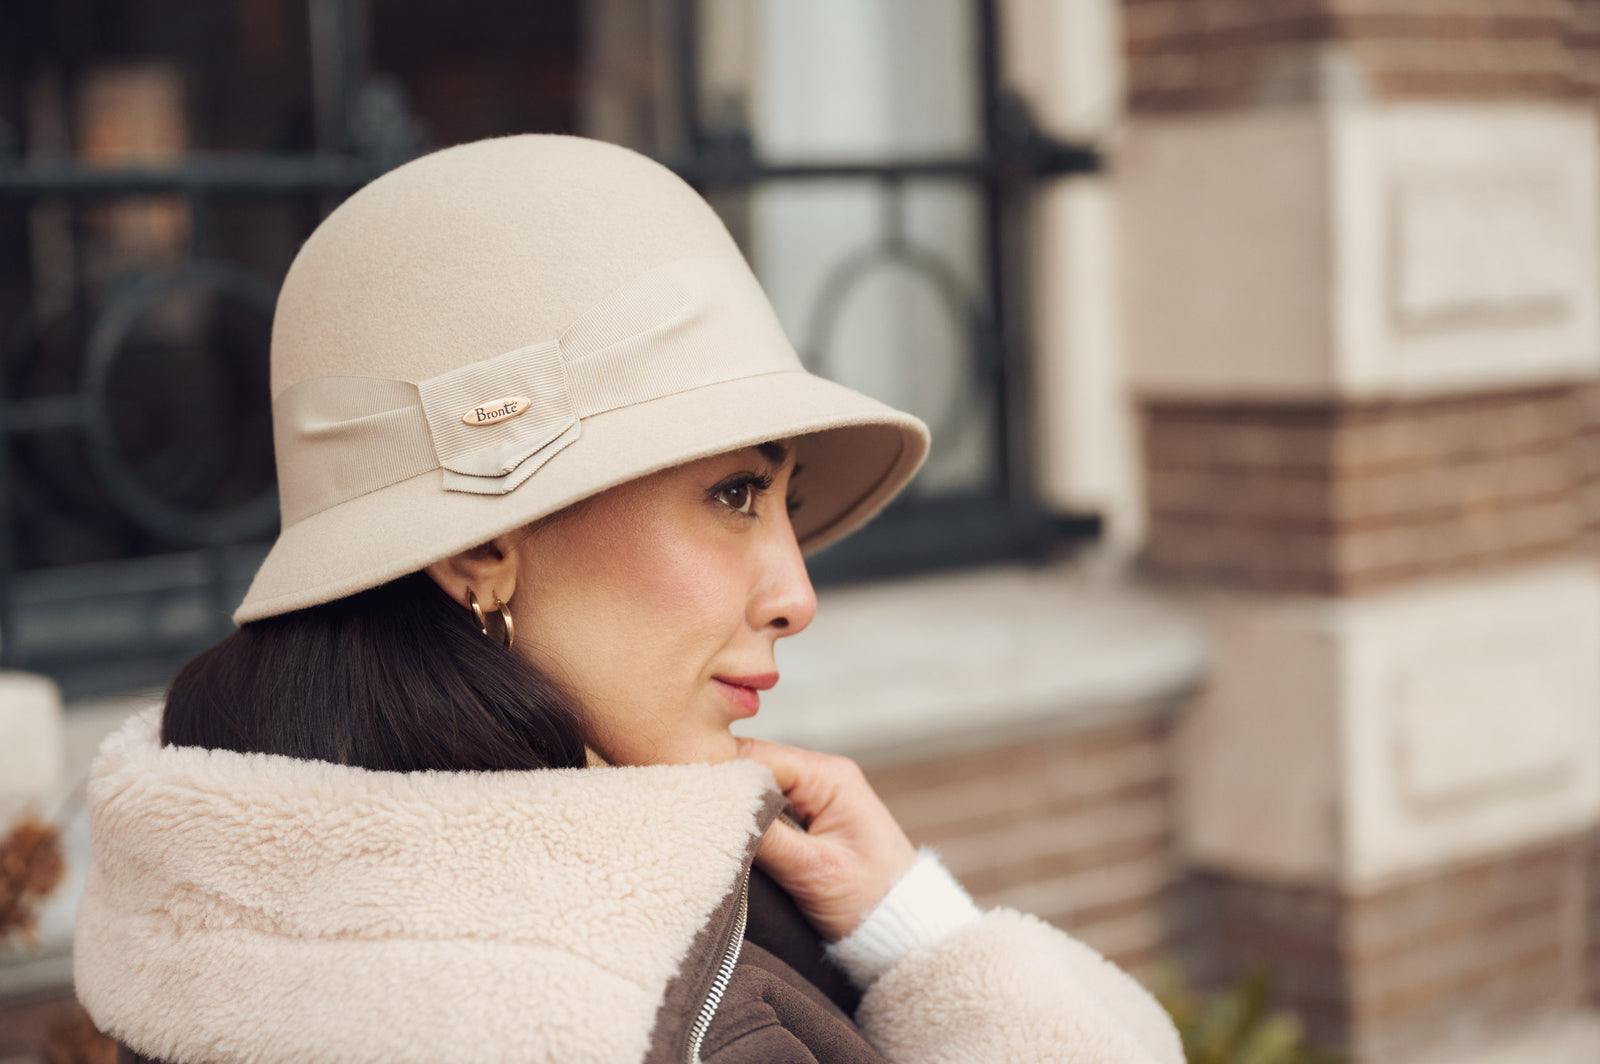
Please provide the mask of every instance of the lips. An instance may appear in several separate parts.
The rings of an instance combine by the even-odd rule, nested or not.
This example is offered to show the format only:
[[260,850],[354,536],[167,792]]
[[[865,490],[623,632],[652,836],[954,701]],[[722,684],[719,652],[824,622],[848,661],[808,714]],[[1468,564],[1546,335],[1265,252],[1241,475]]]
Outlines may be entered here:
[[779,673],[775,671],[767,673],[745,676],[737,676],[719,675],[712,678],[730,685],[744,687],[758,691],[771,689],[778,683]]
[[776,671],[762,674],[742,676],[713,676],[713,681],[734,707],[742,711],[742,715],[753,716],[759,709],[760,691],[770,689],[778,683],[779,675]]

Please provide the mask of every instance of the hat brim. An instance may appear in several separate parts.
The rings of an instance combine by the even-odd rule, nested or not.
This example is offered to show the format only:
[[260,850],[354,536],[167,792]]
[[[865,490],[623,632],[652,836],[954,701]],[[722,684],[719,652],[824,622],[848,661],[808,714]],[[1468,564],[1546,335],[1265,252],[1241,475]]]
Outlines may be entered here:
[[911,478],[928,452],[928,431],[920,420],[829,380],[798,370],[764,374],[702,387],[584,418],[579,439],[554,456],[520,487],[502,496],[445,491],[438,468],[347,501],[291,525],[280,533],[232,619],[241,624],[330,601],[377,586],[545,516],[606,489],[685,462],[766,442],[797,437],[804,504],[793,520],[801,549],[809,553],[835,542],[871,519]]

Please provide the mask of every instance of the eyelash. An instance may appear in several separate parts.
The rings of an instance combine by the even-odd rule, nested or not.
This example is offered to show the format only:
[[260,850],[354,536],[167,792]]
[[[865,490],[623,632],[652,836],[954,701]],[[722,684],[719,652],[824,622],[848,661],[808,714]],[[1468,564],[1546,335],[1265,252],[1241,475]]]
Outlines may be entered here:
[[[734,513],[754,519],[757,515],[752,512],[756,498],[772,488],[773,478],[768,474],[741,473],[727,479],[714,486],[708,493],[713,500],[720,503]],[[734,507],[723,496],[744,487],[750,492],[746,505],[742,507]],[[792,514],[799,509],[804,501],[791,494],[785,501],[789,513]]]

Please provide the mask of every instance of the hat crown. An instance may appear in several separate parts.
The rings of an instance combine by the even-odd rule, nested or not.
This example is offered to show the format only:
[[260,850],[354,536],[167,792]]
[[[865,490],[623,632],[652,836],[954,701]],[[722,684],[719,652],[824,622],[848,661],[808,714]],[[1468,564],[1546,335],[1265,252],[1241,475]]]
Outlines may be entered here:
[[522,134],[459,145],[418,158],[378,178],[348,198],[322,222],[298,253],[283,283],[273,323],[271,389],[274,396],[307,379],[335,376],[374,377],[416,382],[558,334],[592,305],[645,270],[689,256],[742,256],[722,221],[694,189],[666,167],[631,149],[587,138],[558,134]]

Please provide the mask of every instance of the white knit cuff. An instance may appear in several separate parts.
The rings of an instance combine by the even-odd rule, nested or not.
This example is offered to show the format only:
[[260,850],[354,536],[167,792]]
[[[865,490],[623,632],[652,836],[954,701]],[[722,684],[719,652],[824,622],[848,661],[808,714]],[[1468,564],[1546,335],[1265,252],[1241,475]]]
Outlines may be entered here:
[[904,956],[922,946],[929,945],[981,917],[982,912],[944,866],[932,849],[921,848],[915,861],[852,933],[826,948],[827,955],[842,968],[858,987],[866,988]]

